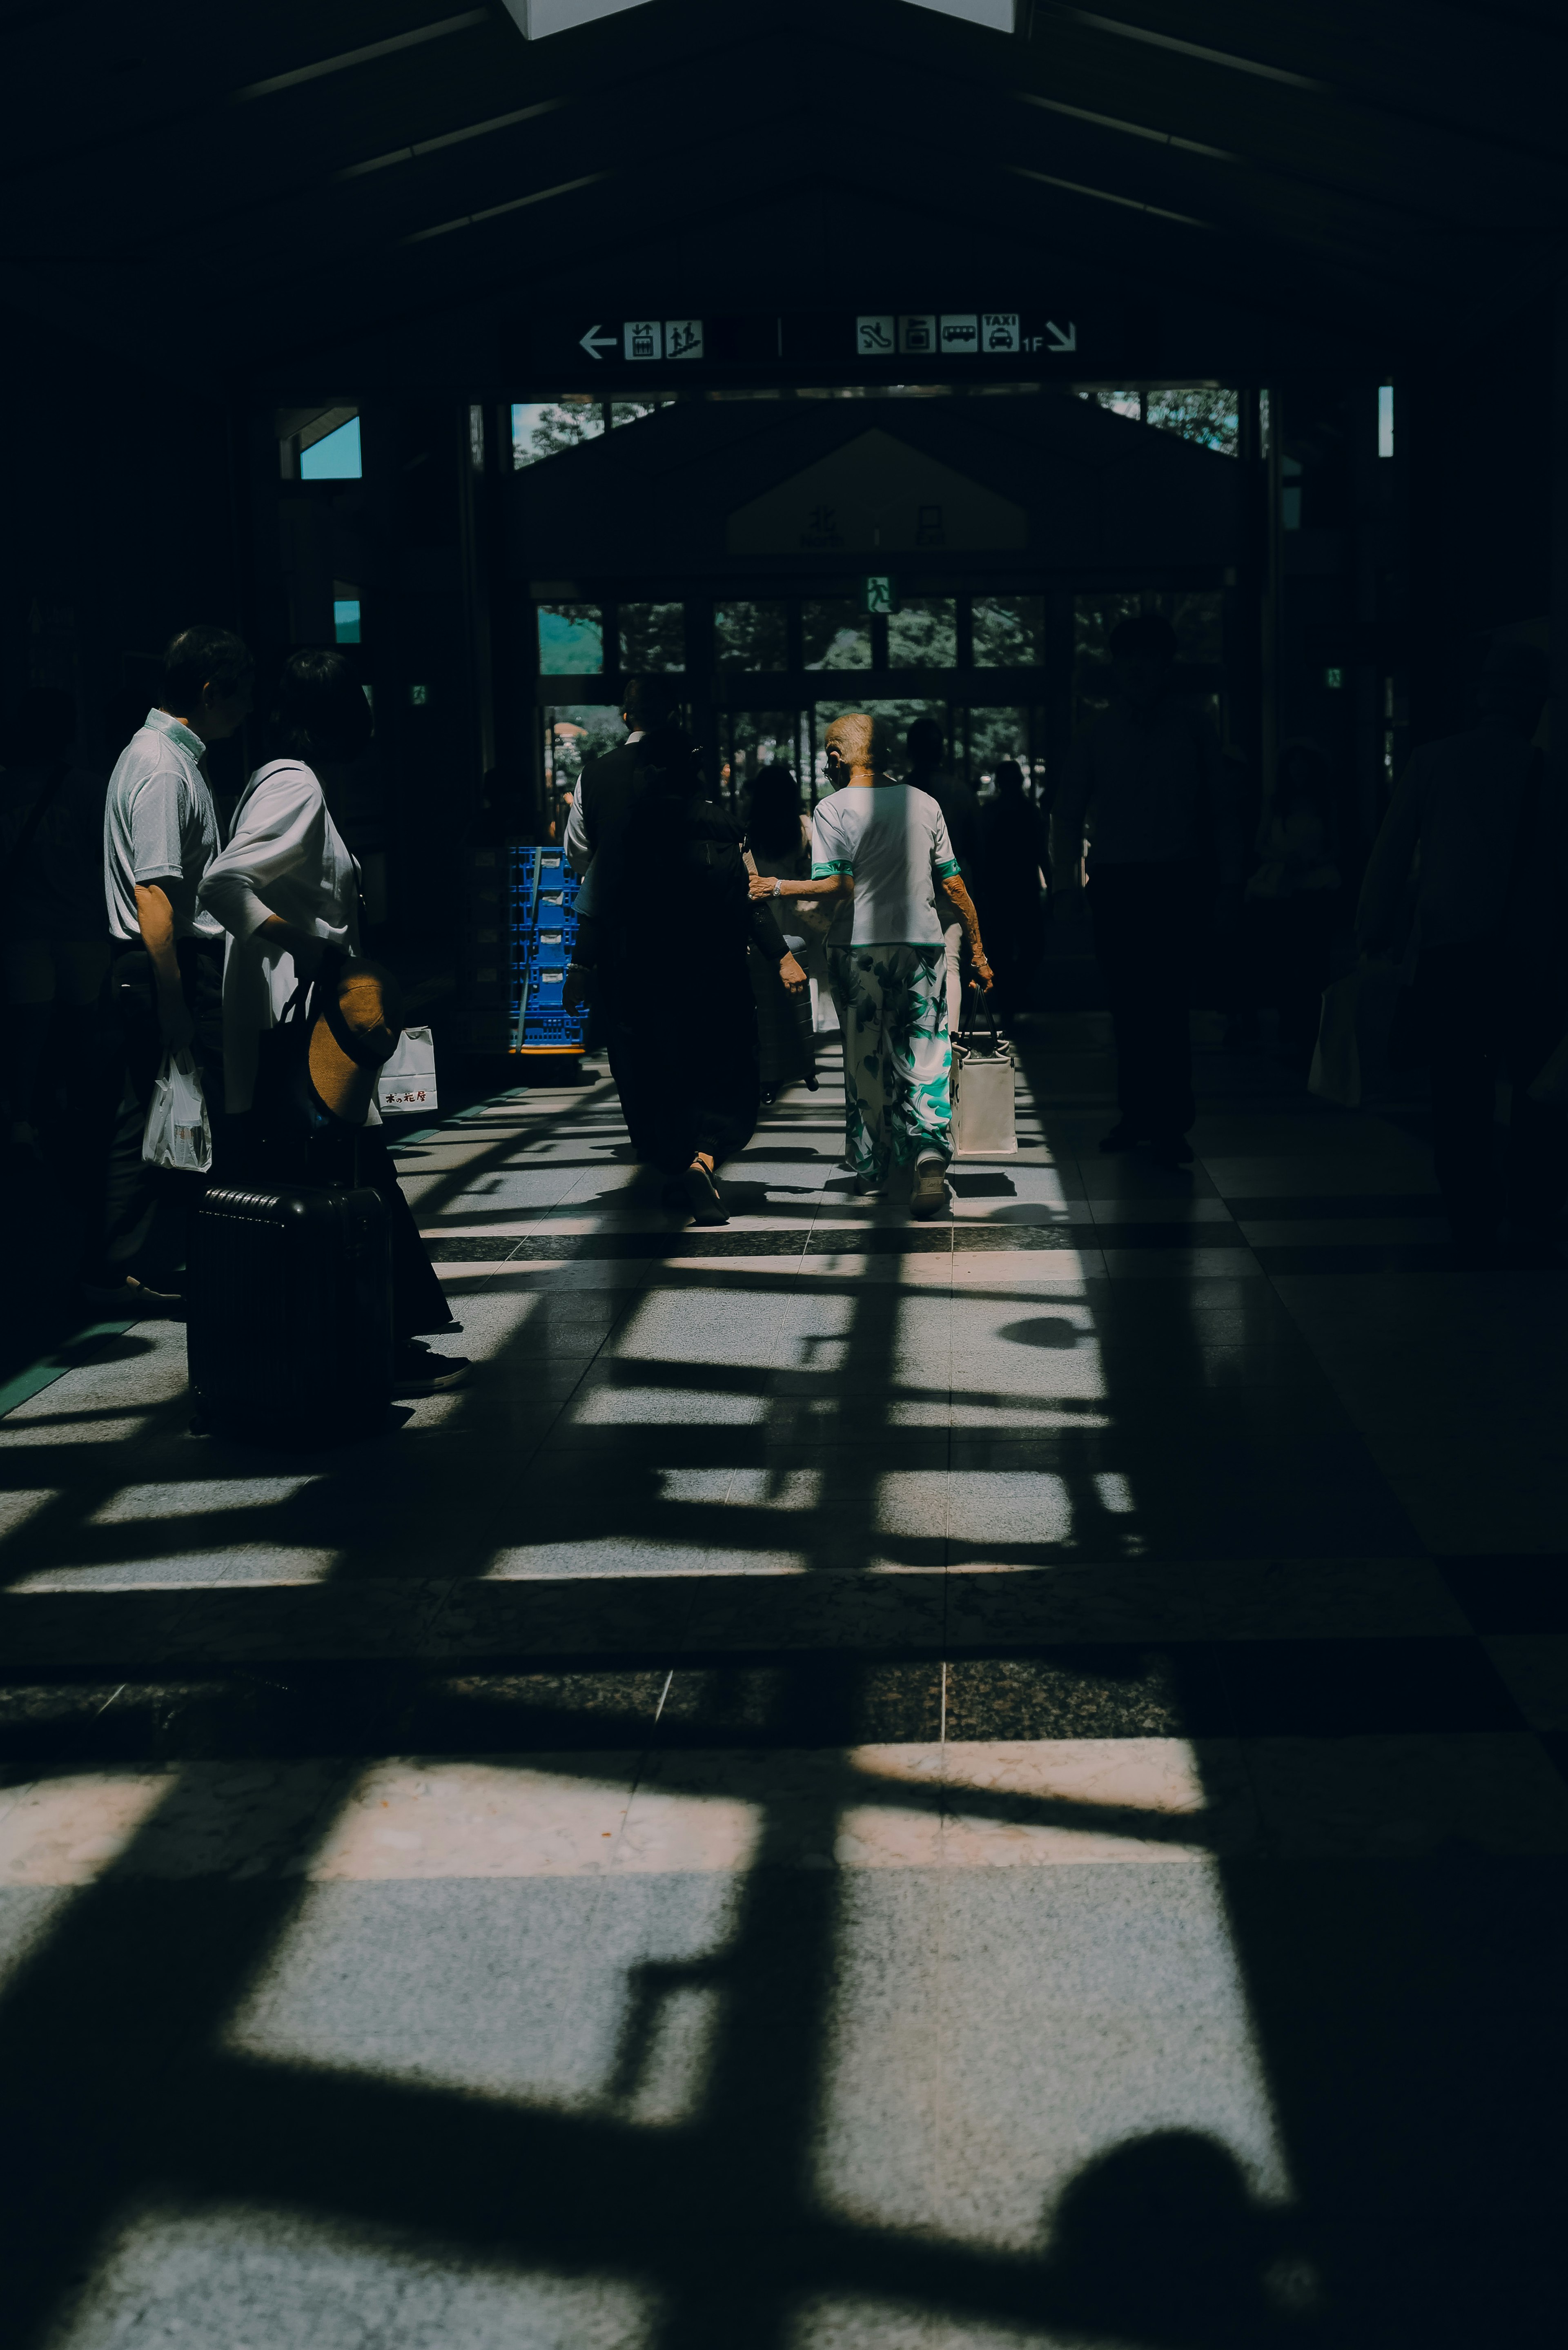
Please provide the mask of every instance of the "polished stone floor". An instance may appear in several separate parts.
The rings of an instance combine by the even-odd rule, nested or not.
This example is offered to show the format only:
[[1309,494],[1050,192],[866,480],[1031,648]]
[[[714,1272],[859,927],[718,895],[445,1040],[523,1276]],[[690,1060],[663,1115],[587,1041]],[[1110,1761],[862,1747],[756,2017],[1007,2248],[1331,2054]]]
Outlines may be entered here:
[[631,1164],[609,1085],[502,1097],[410,1142],[401,1166],[479,1371],[359,1450],[281,1456],[191,1435],[180,1328],[153,1323],[67,1347],[0,1396],[0,2077],[5,2340],[36,2350],[1116,2350],[1524,2345],[1560,2328],[1564,1879],[1568,1841],[1568,1280],[1449,1268],[1417,1117],[1335,1113],[1211,1055],[1190,1172],[1098,1156],[1106,1070],[1093,1021],[1035,1028],[1016,1159],[963,1165],[943,1223],[857,1202],[839,1163],[835,1076],[779,1104],[731,1177],[728,1228],[679,1230]]

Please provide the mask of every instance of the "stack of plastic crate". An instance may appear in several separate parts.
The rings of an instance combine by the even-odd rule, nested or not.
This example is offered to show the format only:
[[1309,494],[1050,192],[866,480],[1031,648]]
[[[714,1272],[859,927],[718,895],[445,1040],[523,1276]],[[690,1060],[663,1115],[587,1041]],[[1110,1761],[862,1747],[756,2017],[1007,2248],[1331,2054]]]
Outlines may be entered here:
[[566,972],[578,928],[575,908],[579,886],[558,847],[518,849],[514,875],[510,926],[514,1028],[512,1050],[524,1052],[583,1050],[585,1027],[582,1014],[566,1012],[563,1003]]
[[468,915],[463,978],[466,1047],[472,1055],[582,1051],[585,1021],[563,1007],[566,970],[576,931],[576,900],[578,886],[559,848],[506,845],[472,848],[468,856]]

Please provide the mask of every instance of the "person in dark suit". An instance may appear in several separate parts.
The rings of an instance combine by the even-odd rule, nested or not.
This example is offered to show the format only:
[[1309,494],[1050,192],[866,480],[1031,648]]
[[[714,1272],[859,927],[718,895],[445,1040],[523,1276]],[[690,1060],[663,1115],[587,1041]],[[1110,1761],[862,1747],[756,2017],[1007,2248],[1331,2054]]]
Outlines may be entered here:
[[[760,950],[788,991],[805,991],[805,974],[789,951],[771,905],[751,901],[738,823],[706,799],[697,751],[678,726],[663,723],[639,735],[628,775],[601,760],[596,784],[610,770],[611,789],[586,794],[596,837],[591,881],[578,900],[579,930],[566,984],[568,1009],[594,995],[630,1139],[640,1159],[667,1176],[666,1204],[702,1223],[723,1224],[729,1217],[715,1179],[717,1166],[743,1148],[754,1129],[762,1094],[757,1020],[746,955],[749,944]],[[669,933],[678,920],[702,983],[679,1013],[658,978],[670,961]]]
[[623,827],[642,770],[638,750],[647,734],[668,724],[680,708],[680,696],[675,681],[657,675],[628,679],[620,714],[629,733],[615,750],[584,763],[573,795],[564,838],[566,856],[574,871],[581,879],[597,850]]

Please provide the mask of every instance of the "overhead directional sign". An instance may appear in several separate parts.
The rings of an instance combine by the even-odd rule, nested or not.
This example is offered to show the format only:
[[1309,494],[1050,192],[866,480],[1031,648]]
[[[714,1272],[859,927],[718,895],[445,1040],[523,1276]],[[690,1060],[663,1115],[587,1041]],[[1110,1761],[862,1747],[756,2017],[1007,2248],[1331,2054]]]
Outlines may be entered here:
[[[680,317],[648,315],[592,323],[537,322],[531,332],[533,358],[541,366],[580,365],[584,355],[600,368],[638,372],[675,363],[744,372],[765,369],[805,381],[836,380],[815,371],[848,366],[899,380],[976,370],[1018,369],[1021,361],[1055,361],[1080,351],[1080,321],[1064,302],[1055,312],[970,309]],[[1093,338],[1096,366],[1103,360],[1106,321],[1100,317]]]

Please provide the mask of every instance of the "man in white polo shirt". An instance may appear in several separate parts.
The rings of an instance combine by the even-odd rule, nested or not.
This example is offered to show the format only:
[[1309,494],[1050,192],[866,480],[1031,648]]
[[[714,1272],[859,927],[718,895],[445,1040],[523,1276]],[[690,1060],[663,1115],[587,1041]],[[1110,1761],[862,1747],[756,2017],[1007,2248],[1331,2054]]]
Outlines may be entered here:
[[937,1214],[946,1201],[946,1170],[951,1156],[950,1053],[943,934],[935,906],[939,888],[960,911],[980,985],[990,986],[992,974],[941,810],[929,793],[878,775],[874,764],[874,721],[864,712],[835,720],[824,737],[829,767],[838,789],[818,805],[813,819],[813,879],[797,882],[760,876],[751,884],[753,898],[771,894],[852,900],[850,938],[840,940],[838,918],[827,949],[835,994],[843,1014],[846,1152],[862,1195],[884,1191],[895,1167],[912,1167],[911,1211],[919,1219]]
[[104,873],[112,957],[109,984],[110,1020],[124,1063],[119,1110],[109,1159],[101,1252],[87,1283],[93,1303],[144,1311],[176,1302],[182,1291],[186,1224],[206,1179],[149,1168],[140,1156],[147,1110],[163,1054],[191,1048],[197,1062],[216,1139],[223,1117],[222,985],[224,932],[197,904],[197,888],[220,846],[218,820],[202,760],[208,743],[234,733],[249,710],[253,664],[244,642],[223,629],[200,625],[180,632],[166,651],[162,698],[120,755],[110,778],[105,807]]

